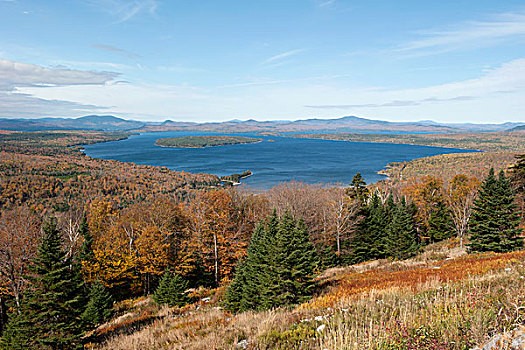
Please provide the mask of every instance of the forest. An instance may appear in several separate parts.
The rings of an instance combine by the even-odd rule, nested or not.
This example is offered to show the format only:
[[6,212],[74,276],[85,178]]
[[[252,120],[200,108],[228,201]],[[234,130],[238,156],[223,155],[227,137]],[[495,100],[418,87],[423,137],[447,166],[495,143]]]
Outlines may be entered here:
[[[474,153],[481,160],[467,167],[453,165],[466,154],[437,156],[442,167],[435,172],[420,169],[436,169],[431,158],[409,162],[396,172],[397,165],[390,166],[390,179],[371,185],[365,183],[360,174],[349,174],[348,186],[329,188],[296,182],[280,184],[262,193],[253,193],[242,188],[222,188],[217,176],[172,171],[166,168],[131,164],[90,158],[80,153],[81,145],[125,138],[128,133],[77,132],[0,133],[0,316],[1,348],[64,349],[103,345],[111,331],[97,329],[130,300],[151,297],[158,307],[165,305],[178,310],[211,297],[230,315],[252,310],[263,312],[285,306],[302,305],[332,307],[336,296],[348,298],[347,288],[333,280],[325,287],[318,279],[324,272],[374,260],[392,263],[416,257],[432,245],[443,244],[466,249],[470,254],[500,253],[502,257],[481,255],[477,258],[487,266],[502,266],[503,257],[523,262],[523,256],[513,252],[523,249],[522,229],[525,222],[525,156],[515,154],[510,158]],[[290,344],[291,338],[312,341],[312,329],[298,326],[287,333],[268,333],[262,341],[269,347]],[[439,268],[449,276],[459,275],[462,261],[454,261]],[[351,276],[366,289],[375,277],[368,273],[358,276]],[[145,312],[132,321],[138,323],[154,322],[159,317]],[[473,276],[481,271],[481,265],[468,261]],[[414,274],[413,280],[422,280],[422,270]],[[387,278],[397,282],[394,270]],[[400,323],[394,332],[405,332]]]
[[207,136],[189,136],[169,138],[158,139],[155,144],[159,146],[166,147],[196,148],[211,147],[230,145],[245,144],[260,142],[262,139],[241,136],[221,135],[209,135]]

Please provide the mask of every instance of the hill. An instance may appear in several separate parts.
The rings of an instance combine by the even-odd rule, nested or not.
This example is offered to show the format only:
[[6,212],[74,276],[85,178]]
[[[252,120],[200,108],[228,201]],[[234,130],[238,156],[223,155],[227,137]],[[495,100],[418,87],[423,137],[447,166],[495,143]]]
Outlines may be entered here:
[[506,131],[511,132],[525,133],[525,125],[521,125],[517,126]]
[[50,118],[28,119],[0,119],[0,129],[22,131],[35,131],[58,130],[88,130],[111,131],[126,131],[143,127],[144,123],[136,121],[127,120],[113,116],[106,116],[90,115],[77,118]]
[[521,125],[524,123],[478,124],[469,123],[465,124],[445,124],[427,120],[415,122],[393,122],[369,119],[355,116],[345,116],[340,118],[326,119],[313,118],[290,121],[291,120],[258,121],[253,119],[243,120],[236,119],[223,122],[206,122],[202,123],[167,120],[163,122],[147,122],[124,119],[110,115],[104,116],[90,115],[77,118],[4,119],[0,119],[0,129],[23,131],[63,130],[135,131],[143,132],[158,131],[186,131],[209,132],[289,132],[293,133],[310,132],[351,132],[416,133],[438,133],[491,132],[504,131]]
[[513,303],[523,301],[522,265],[525,261],[525,252],[467,255],[463,250],[447,248],[446,244],[433,245],[416,258],[399,262],[379,260],[352,266],[328,269],[319,275],[320,289],[317,296],[311,301],[291,309],[279,308],[271,311],[249,312],[233,315],[221,309],[222,289],[191,291],[195,302],[183,308],[159,308],[150,299],[140,298],[119,303],[116,307],[117,317],[97,329],[90,337],[96,343],[101,342],[97,349],[162,348],[177,349],[440,349],[469,349],[486,342],[491,334],[513,329],[522,317],[516,313]]

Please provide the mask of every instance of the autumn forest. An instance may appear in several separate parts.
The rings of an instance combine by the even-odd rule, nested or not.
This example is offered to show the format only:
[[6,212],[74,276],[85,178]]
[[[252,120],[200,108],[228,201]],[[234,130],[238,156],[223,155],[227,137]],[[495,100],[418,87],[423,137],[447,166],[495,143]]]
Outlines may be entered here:
[[[262,311],[291,305],[324,305],[342,287],[319,279],[323,272],[354,266],[373,260],[393,263],[413,258],[440,244],[478,254],[493,252],[504,254],[523,249],[522,229],[525,221],[525,159],[513,140],[513,149],[500,148],[481,153],[445,155],[391,165],[387,170],[389,180],[368,185],[359,174],[348,174],[348,184],[330,188],[298,182],[281,183],[266,191],[255,192],[223,182],[215,175],[178,172],[165,168],[90,158],[81,153],[81,145],[123,139],[130,135],[124,132],[72,131],[22,132],[1,131],[0,136],[0,316],[1,347],[12,349],[33,348],[63,349],[101,346],[109,339],[122,333],[94,331],[113,316],[130,300],[146,300],[180,310],[211,297],[219,308],[233,315],[250,310]],[[259,338],[257,348],[277,346],[293,349],[296,337],[309,344],[317,338],[307,328],[281,333],[277,338]],[[70,288],[54,311],[41,302],[46,288]],[[160,316],[148,313],[137,316],[137,324],[152,322]],[[57,328],[49,327],[53,313],[71,313],[59,321]],[[49,276],[58,274],[64,279],[51,281]],[[496,210],[504,219],[491,217]],[[458,161],[470,166],[453,166]],[[48,269],[58,263],[56,270]]]

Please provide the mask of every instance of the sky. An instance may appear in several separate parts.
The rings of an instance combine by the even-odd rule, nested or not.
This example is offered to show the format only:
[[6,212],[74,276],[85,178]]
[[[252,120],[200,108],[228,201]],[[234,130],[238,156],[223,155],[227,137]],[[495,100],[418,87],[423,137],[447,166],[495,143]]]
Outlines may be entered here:
[[171,120],[204,122],[236,119],[291,120],[310,118],[334,118],[351,115],[390,121],[430,120],[452,123],[472,122],[479,123],[525,122],[525,2],[521,0],[458,0],[427,1],[415,0],[271,0],[257,1],[233,0],[0,0],[0,118],[75,117],[91,114],[113,115],[128,119],[155,121]]

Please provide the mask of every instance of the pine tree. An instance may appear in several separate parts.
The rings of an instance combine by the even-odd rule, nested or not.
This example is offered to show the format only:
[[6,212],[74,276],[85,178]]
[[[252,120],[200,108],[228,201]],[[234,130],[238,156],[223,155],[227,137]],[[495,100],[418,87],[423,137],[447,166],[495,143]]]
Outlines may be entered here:
[[497,179],[492,168],[491,168],[479,191],[478,198],[475,200],[471,218],[469,223],[471,236],[470,240],[469,251],[474,252],[487,251],[502,252],[506,252],[519,249],[523,246],[523,241],[519,236],[521,232],[519,228],[519,214],[516,208],[510,182],[505,176],[502,170]]
[[414,224],[414,220],[410,206],[406,204],[405,198],[398,204],[396,211],[393,214],[393,218],[391,223],[388,228],[388,232],[386,250],[388,256],[399,260],[408,258],[414,255],[419,249],[419,244],[417,235]]
[[90,291],[89,300],[86,307],[85,311],[82,315],[82,319],[88,327],[94,327],[105,322],[111,317],[112,311],[113,301],[112,297],[104,286],[100,283],[94,283]]
[[239,264],[234,278],[227,291],[225,306],[234,313],[251,309],[260,310],[303,302],[312,296],[315,285],[313,279],[315,270],[319,263],[315,250],[309,239],[306,227],[302,222],[297,223],[288,213],[279,219],[275,213],[263,224],[259,224],[255,230],[248,250],[246,260]]
[[452,219],[449,210],[445,204],[440,200],[432,211],[429,221],[429,229],[428,233],[432,242],[436,242],[452,237],[453,235]]
[[185,294],[187,287],[187,283],[180,275],[173,273],[167,270],[163,275],[161,279],[158,287],[154,293],[153,296],[154,301],[159,304],[166,304],[172,307],[177,306],[181,307],[187,304],[188,300],[187,296]]
[[4,342],[9,349],[69,349],[82,348],[81,336],[83,331],[81,317],[85,300],[83,284],[76,264],[71,264],[70,259],[66,259],[66,253],[62,248],[56,218],[49,218],[43,226],[44,235],[38,248],[37,254],[30,267],[32,275],[28,277],[30,285],[22,300],[19,312],[10,321],[4,335]]
[[251,309],[266,309],[272,307],[273,303],[273,290],[275,290],[275,268],[273,267],[274,255],[272,251],[277,232],[278,218],[275,210],[265,224],[259,223],[256,227],[247,251],[247,256],[245,262],[241,262],[237,267],[235,276],[227,291],[226,298],[226,304],[227,308],[234,312],[245,311]]
[[239,262],[236,267],[236,270],[232,281],[228,287],[226,292],[225,299],[225,307],[229,310],[233,312],[237,312],[246,311],[248,308],[245,303],[244,295],[246,286],[245,269],[245,262]]
[[382,258],[385,256],[385,248],[386,230],[388,222],[386,211],[379,198],[375,192],[372,197],[369,205],[363,207],[358,215],[363,218],[357,227],[351,241],[351,246],[352,254],[345,260],[352,264],[359,263],[364,261]]
[[276,240],[276,262],[278,298],[277,301],[279,305],[289,305],[303,302],[310,298],[315,287],[313,280],[315,270],[319,263],[315,250],[309,239],[307,229],[302,220],[297,223],[288,212],[280,219]]
[[366,196],[367,196],[369,192],[366,186],[366,183],[362,177],[361,173],[357,173],[353,178],[350,184],[350,188],[348,190],[348,194],[351,198],[356,199],[357,199],[363,203],[365,202]]
[[85,215],[79,227],[78,231],[83,238],[83,242],[80,251],[78,255],[78,261],[84,261],[88,262],[92,261],[93,257],[93,238],[89,230],[87,219]]

